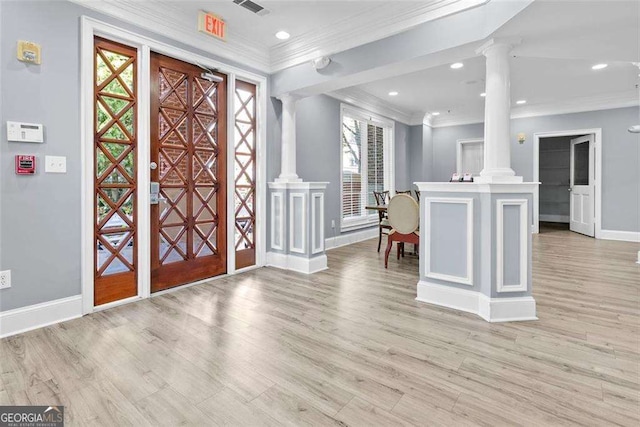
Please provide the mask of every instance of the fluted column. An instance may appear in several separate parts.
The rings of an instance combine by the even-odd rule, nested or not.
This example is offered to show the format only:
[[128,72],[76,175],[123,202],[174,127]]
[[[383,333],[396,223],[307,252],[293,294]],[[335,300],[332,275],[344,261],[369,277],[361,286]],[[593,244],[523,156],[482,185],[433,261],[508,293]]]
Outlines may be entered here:
[[282,132],[281,173],[275,182],[299,182],[301,181],[296,172],[296,105],[299,98],[292,95],[287,94],[280,97],[282,104]]
[[511,165],[510,142],[510,110],[511,106],[510,81],[510,67],[509,60],[510,52],[515,43],[511,40],[492,39],[477,51],[486,57],[486,81],[484,147],[484,168],[481,172],[477,182],[522,182],[522,177],[516,177]]

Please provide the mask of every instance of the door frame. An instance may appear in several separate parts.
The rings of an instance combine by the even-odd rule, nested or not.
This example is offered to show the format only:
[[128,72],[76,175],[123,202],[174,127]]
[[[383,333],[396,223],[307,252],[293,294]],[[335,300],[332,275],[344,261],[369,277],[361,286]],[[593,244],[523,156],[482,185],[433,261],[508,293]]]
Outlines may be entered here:
[[[227,276],[264,266],[266,259],[266,154],[268,81],[266,77],[159,41],[83,15],[81,19],[80,90],[81,174],[81,282],[83,315],[88,313],[151,297],[150,252],[150,198],[148,190],[150,183],[150,59],[152,51],[190,63],[197,63],[217,70],[227,75],[227,165],[227,221]],[[93,216],[94,190],[93,185],[94,177],[93,122],[94,36],[106,38],[138,49],[137,67],[138,75],[138,129],[137,210],[138,255],[137,276],[138,294],[133,297],[95,307],[93,302],[94,286],[94,220]],[[256,115],[258,130],[256,134],[256,206],[258,214],[256,218],[256,265],[239,270],[235,270],[235,225],[234,192],[235,178],[234,174],[235,150],[234,138],[235,116],[235,79],[246,81],[256,85]]]
[[459,175],[463,173],[462,168],[462,156],[463,146],[467,144],[477,144],[482,143],[484,146],[484,137],[480,138],[457,139],[456,143],[456,171]]
[[[539,182],[540,139],[552,137],[574,136],[576,137],[588,134],[594,134],[595,165],[594,178],[595,192],[593,213],[595,222],[595,238],[602,239],[601,217],[602,201],[602,128],[590,128],[588,129],[583,129],[560,131],[538,132],[534,133],[533,152],[533,182]],[[533,213],[533,233],[539,233],[539,191],[534,192]]]

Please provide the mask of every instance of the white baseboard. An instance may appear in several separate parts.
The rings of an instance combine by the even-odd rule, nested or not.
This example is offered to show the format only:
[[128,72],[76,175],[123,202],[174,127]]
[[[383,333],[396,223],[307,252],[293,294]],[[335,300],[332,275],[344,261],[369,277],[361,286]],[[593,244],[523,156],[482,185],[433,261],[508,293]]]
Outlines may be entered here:
[[290,270],[306,274],[311,274],[328,269],[327,264],[327,258],[325,254],[311,258],[307,258],[295,256],[272,252],[267,252],[267,265],[281,269]]
[[355,232],[344,234],[338,236],[325,239],[325,250],[327,250],[339,247],[344,246],[378,237],[379,230],[377,226],[376,227],[370,228],[363,230]]
[[569,223],[571,218],[567,215],[554,215],[540,214],[539,217],[539,221],[542,222],[564,223]]
[[531,320],[537,320],[535,300],[531,297],[490,298],[476,291],[456,288],[433,283],[422,280],[417,284],[417,301],[428,303],[475,314],[490,322],[526,321]]
[[634,242],[640,242],[640,232],[619,231],[615,230],[601,230],[599,236],[600,239],[612,240]]
[[47,302],[10,310],[4,312],[0,312],[0,338],[2,338],[72,319],[78,318],[82,316],[82,295],[78,295]]
[[479,294],[479,315],[484,319],[491,323],[501,322],[522,321],[537,320],[536,311],[536,302],[532,296],[520,297],[498,298],[490,298],[483,294]]

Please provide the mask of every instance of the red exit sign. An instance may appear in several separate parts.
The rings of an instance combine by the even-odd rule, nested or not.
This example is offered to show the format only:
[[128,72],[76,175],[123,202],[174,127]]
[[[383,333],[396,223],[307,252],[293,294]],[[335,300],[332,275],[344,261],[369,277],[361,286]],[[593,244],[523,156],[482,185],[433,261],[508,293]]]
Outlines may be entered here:
[[198,27],[199,31],[220,39],[222,40],[226,40],[226,24],[224,20],[218,16],[214,14],[202,11],[199,12]]

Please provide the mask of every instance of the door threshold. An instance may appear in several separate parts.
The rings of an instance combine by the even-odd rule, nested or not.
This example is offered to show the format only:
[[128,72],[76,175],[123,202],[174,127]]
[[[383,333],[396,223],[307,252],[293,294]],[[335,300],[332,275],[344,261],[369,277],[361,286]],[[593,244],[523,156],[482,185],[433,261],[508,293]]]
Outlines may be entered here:
[[[227,273],[194,282],[176,286],[171,288],[153,293],[149,294],[151,298],[169,293],[208,282],[225,278],[244,273],[264,267],[264,266],[255,265],[243,268],[232,273]],[[142,301],[147,298],[137,295],[125,299],[108,303],[98,306],[94,306],[92,312],[87,314],[95,313],[127,304],[135,302]]]
[[230,277],[235,275],[240,274],[264,267],[256,265],[243,268],[232,273],[226,273],[197,281],[189,283],[176,286],[163,290],[157,292],[151,293],[150,297],[154,297],[166,294],[171,292],[206,283],[212,281]]
[[108,303],[93,307],[93,313],[99,312],[105,310],[126,304],[142,300],[145,299],[138,295],[135,296],[131,297],[109,303]]

